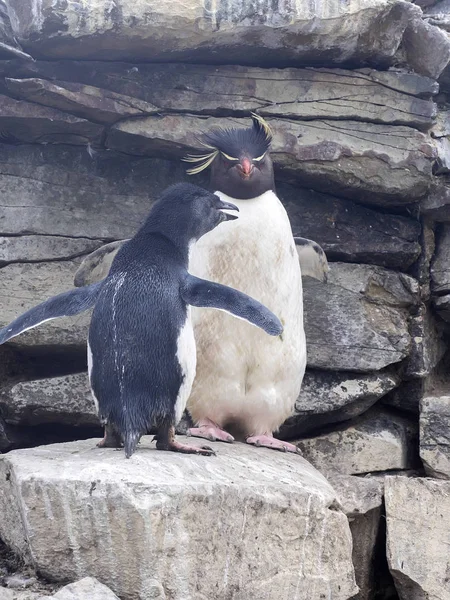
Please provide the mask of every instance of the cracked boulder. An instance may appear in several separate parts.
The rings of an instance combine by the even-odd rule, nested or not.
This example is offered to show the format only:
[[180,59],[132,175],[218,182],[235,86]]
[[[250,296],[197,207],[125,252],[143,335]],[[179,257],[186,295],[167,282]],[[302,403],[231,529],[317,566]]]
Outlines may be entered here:
[[416,468],[418,460],[416,446],[418,439],[418,433],[416,424],[408,419],[384,409],[375,407],[348,423],[344,423],[330,431],[317,436],[299,440],[297,444],[304,458],[313,464],[317,469],[326,474],[332,472],[348,475],[352,475],[391,470]]
[[[97,449],[93,440],[15,451],[0,457],[0,537],[44,576],[54,580],[75,580],[83,576],[95,577],[109,587],[121,598],[150,598],[158,581],[168,596],[178,600],[195,596],[225,600],[232,592],[236,600],[246,600],[251,597],[286,600],[297,596],[318,600],[327,594],[338,600],[348,600],[358,592],[354,578],[351,535],[346,515],[339,509],[335,491],[323,476],[299,456],[267,451],[241,444],[213,444],[218,456],[210,458],[157,451],[146,436],[131,461],[112,449]],[[190,443],[200,445],[202,440],[189,439]],[[174,564],[178,575],[173,577]]]
[[387,477],[385,481],[385,496],[387,531],[387,556],[389,566],[400,600],[447,600],[450,595],[448,540],[450,535],[450,483],[426,478]]
[[78,373],[57,377],[20,382],[3,386],[0,390],[0,410],[6,422],[10,424],[30,426],[47,423],[62,423],[68,425],[99,425],[98,419],[91,393],[87,373]]
[[312,370],[307,370],[304,377],[300,394],[296,402],[294,415],[287,420],[282,426],[278,437],[288,439],[317,429],[330,424],[349,420],[360,415],[367,410],[378,400],[398,385],[399,379],[395,374],[387,372],[381,372],[356,375],[350,372],[328,372]]
[[124,0],[119,0],[112,6],[108,0],[99,0],[86,6],[69,3],[55,4],[50,0],[8,0],[15,17],[16,34],[25,49],[38,58],[70,58],[112,60],[154,61],[232,63],[241,62],[243,54],[247,63],[262,62],[284,66],[291,64],[388,64],[399,46],[406,27],[415,15],[420,15],[419,9],[411,4],[397,0],[383,0],[363,2],[354,0],[344,5],[312,5],[305,1],[299,2],[289,1],[271,9],[263,0],[244,4],[239,0],[220,1],[213,5],[201,0],[192,0],[188,3],[176,4],[167,0],[138,0],[132,4]]
[[[431,169],[437,152],[426,135],[409,127],[347,121],[316,120],[300,122],[287,119],[269,119],[269,123],[274,131],[271,153],[278,177],[291,182],[300,181],[302,186],[355,199],[360,202],[388,206],[399,206],[417,201],[427,193],[431,183]],[[136,155],[165,156],[178,159],[198,147],[197,135],[224,125],[223,119],[173,115],[161,117],[149,117],[124,120],[110,128],[106,141],[107,147]],[[248,119],[229,118],[226,123],[231,127],[248,127]]]
[[418,302],[418,283],[412,278],[403,274],[368,265],[356,265],[341,263],[331,263],[327,285],[314,280],[305,278],[304,285],[305,327],[308,349],[308,367],[328,370],[370,372],[379,370],[404,359],[410,354],[411,342],[408,328],[409,308]]

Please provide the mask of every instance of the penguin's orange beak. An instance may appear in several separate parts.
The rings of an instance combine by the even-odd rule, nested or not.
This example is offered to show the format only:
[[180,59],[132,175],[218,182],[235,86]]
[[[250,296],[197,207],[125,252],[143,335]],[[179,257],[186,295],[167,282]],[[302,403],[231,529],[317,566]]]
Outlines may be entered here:
[[243,178],[249,178],[254,168],[254,166],[250,160],[250,159],[246,157],[242,159],[241,159],[240,163],[236,166],[239,172]]

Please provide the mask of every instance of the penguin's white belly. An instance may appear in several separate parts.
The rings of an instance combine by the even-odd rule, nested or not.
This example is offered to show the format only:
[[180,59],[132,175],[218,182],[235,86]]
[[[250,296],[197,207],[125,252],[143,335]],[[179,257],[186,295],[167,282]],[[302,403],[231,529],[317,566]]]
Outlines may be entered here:
[[191,392],[196,370],[196,347],[192,322],[191,317],[191,307],[187,305],[187,314],[185,323],[180,332],[177,342],[177,357],[183,377],[183,380],[179,390],[175,405],[175,425],[179,422],[185,409],[188,398]]
[[194,421],[207,417],[223,427],[230,423],[238,425],[250,436],[275,431],[291,413],[300,389],[306,364],[306,350],[303,323],[302,286],[300,268],[289,221],[284,208],[273,192],[267,192],[258,198],[250,200],[236,200],[219,193],[222,199],[236,204],[240,211],[238,219],[220,226],[200,239],[191,252],[189,270],[194,275],[233,287],[257,299],[273,311],[282,321],[284,328],[282,338],[269,336],[257,328],[224,312],[211,309],[194,309],[192,313],[197,350],[197,375],[187,404]]

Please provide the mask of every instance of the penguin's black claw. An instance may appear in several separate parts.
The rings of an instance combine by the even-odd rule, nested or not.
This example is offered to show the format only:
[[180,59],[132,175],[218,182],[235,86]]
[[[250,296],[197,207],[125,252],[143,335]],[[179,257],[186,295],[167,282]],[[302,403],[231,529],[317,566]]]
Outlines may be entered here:
[[211,447],[207,446],[201,446],[200,449],[206,451],[202,454],[209,456],[213,455],[216,456],[216,453]]

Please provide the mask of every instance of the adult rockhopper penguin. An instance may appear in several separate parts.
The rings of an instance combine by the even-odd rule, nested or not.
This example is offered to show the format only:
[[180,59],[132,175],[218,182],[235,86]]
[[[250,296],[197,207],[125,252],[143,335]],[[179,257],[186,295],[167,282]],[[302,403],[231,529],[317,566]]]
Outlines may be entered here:
[[[302,273],[325,280],[328,267],[324,251],[314,242],[301,238],[294,238],[286,211],[276,194],[273,167],[269,152],[272,135],[268,125],[260,116],[252,115],[252,126],[248,128],[219,129],[201,137],[201,150],[186,157],[193,166],[188,172],[193,175],[211,166],[211,187],[222,200],[238,205],[240,218],[226,227],[209,232],[190,249],[189,271],[199,277],[211,279],[233,287],[257,299],[272,310],[282,321],[284,328],[283,336],[269,339],[256,329],[221,312],[194,308],[192,313],[197,349],[197,372],[187,406],[196,426],[190,430],[191,435],[232,443],[234,438],[230,431],[250,444],[294,452],[298,449],[293,445],[276,439],[272,435],[292,412],[301,387],[306,364],[306,346],[303,320]],[[122,242],[114,242],[96,251],[86,259],[76,274],[75,281],[78,285],[106,276],[112,258]]]
[[185,183],[170,187],[153,206],[149,216],[134,238],[122,247],[115,257],[108,276],[101,282],[61,294],[28,311],[0,331],[0,344],[45,321],[62,316],[74,315],[94,306],[88,337],[88,368],[91,388],[101,421],[106,425],[105,439],[99,445],[119,447],[123,441],[127,458],[134,452],[141,436],[154,427],[157,432],[157,449],[208,455],[213,454],[212,448],[193,447],[174,440],[174,428],[183,414],[195,374],[196,350],[189,306],[216,308],[234,315],[259,327],[272,336],[278,336],[284,331],[278,318],[258,302],[231,288],[192,276],[187,270],[190,247],[202,236],[220,224],[238,217],[223,210],[237,210],[233,204],[222,201],[218,196],[196,186]]

